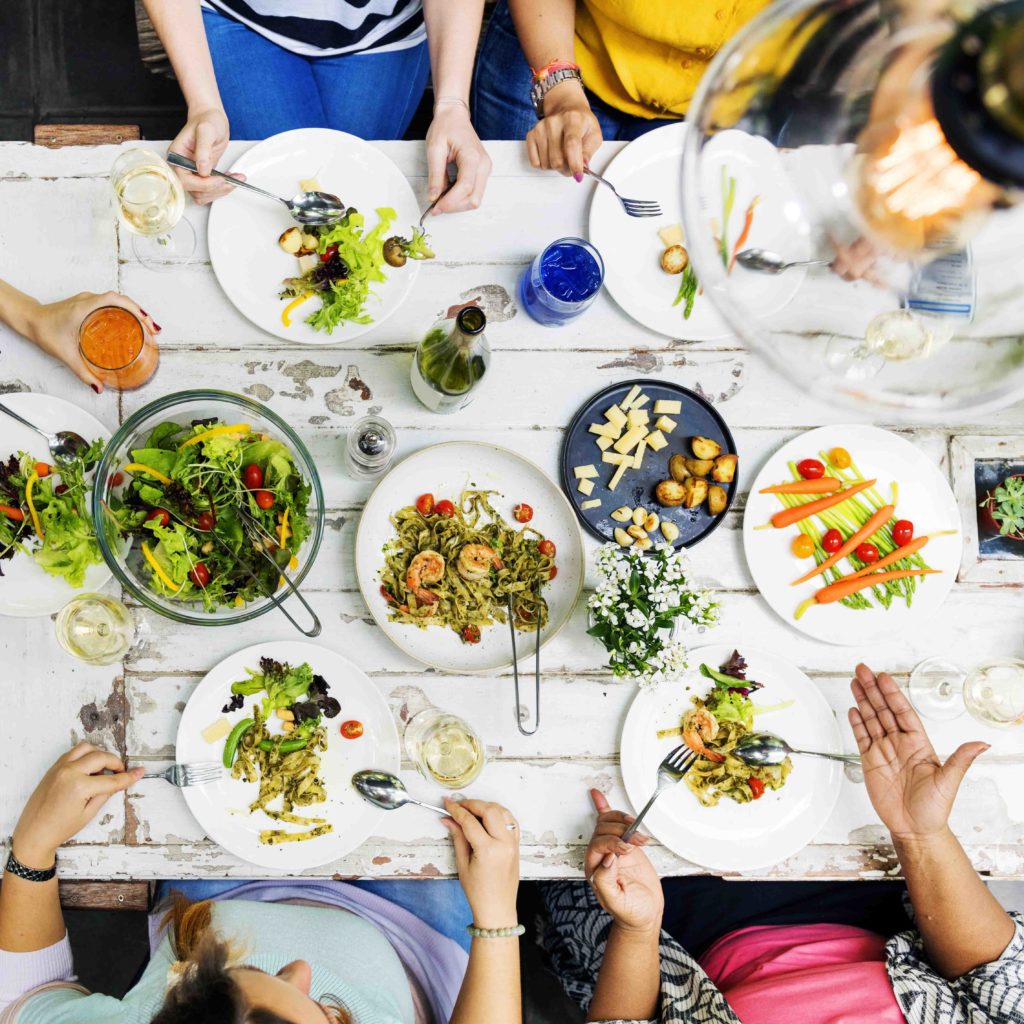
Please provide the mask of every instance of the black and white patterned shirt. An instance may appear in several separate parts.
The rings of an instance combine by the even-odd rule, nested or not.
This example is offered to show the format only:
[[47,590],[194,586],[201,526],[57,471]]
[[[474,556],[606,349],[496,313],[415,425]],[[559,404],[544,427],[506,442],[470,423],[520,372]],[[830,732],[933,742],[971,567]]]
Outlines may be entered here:
[[415,46],[426,38],[421,0],[202,0],[203,5],[241,22],[285,49],[304,56],[327,56],[351,53],[384,52]]

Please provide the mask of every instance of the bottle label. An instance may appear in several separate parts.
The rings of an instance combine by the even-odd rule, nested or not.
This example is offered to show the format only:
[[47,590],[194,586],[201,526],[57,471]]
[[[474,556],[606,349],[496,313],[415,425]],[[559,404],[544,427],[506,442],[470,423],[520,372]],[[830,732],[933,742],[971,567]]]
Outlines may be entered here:
[[917,270],[912,278],[908,294],[903,303],[905,308],[921,313],[968,320],[973,319],[975,303],[975,278],[970,247],[955,252],[943,254]]

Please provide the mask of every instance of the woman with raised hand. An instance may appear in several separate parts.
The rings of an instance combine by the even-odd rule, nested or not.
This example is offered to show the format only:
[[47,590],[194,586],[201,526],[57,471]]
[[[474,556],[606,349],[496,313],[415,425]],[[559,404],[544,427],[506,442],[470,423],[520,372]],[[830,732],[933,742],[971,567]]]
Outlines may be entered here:
[[632,818],[610,808],[601,793],[591,792],[598,818],[586,857],[587,883],[547,883],[543,896],[550,916],[545,943],[567,992],[588,1009],[588,1021],[660,1021],[666,1024],[792,1024],[1017,1024],[1024,1019],[1024,917],[999,906],[947,824],[954,800],[967,769],[988,745],[965,742],[942,764],[907,698],[890,676],[859,665],[851,685],[855,705],[848,715],[862,756],[867,793],[889,832],[905,878],[914,921],[902,919],[879,881],[854,886],[710,881],[699,878],[659,879],[641,847],[647,840],[636,834],[628,844],[620,839]]
[[193,892],[215,896],[196,901],[176,892],[171,910],[151,919],[151,960],[124,1000],[88,992],[74,981],[74,968],[57,890],[57,850],[97,815],[109,798],[137,783],[143,769],[127,769],[118,757],[82,742],[55,762],[29,800],[16,826],[0,893],[0,1024],[113,1024],[146,1021],[156,1024],[417,1024],[479,1024],[521,1024],[516,896],[519,877],[519,829],[514,817],[500,805],[478,801],[446,802],[461,883],[433,880],[352,884],[307,878],[260,882],[192,884]]
[[434,98],[433,117],[426,139],[429,199],[433,200],[446,188],[448,162],[456,164],[458,180],[434,209],[435,214],[479,207],[492,164],[472,125],[469,110],[470,83],[484,0],[204,0],[144,0],[146,9],[170,59],[187,104],[189,118],[169,149],[196,161],[198,173],[178,172],[195,202],[206,203],[229,193],[233,186],[222,178],[210,177],[230,139],[259,140],[294,128],[329,127],[371,140],[401,140],[419,104],[430,74]]

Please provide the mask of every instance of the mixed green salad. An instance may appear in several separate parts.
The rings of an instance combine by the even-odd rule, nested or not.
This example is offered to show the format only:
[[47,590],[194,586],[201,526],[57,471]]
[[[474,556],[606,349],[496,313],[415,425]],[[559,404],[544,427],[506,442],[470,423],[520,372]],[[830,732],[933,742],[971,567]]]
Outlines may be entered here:
[[211,612],[225,606],[242,606],[281,586],[281,570],[297,567],[296,555],[310,534],[307,511],[311,489],[286,445],[242,423],[229,424],[208,418],[187,425],[164,421],[154,428],[143,446],[131,451],[131,460],[115,478],[109,504],[112,528],[137,540],[137,571],[156,594],[176,600],[201,603]]
[[320,296],[320,307],[304,318],[313,328],[331,334],[335,328],[346,322],[361,324],[373,323],[373,318],[364,310],[373,286],[388,280],[383,266],[402,267],[408,259],[418,260],[434,258],[434,252],[427,246],[425,233],[414,226],[410,239],[387,234],[397,215],[395,209],[383,207],[376,210],[378,223],[364,235],[365,216],[352,208],[343,220],[332,225],[290,228],[280,236],[279,243],[283,249],[298,258],[300,275],[284,279],[280,298],[291,300],[282,312],[284,326],[291,326],[290,314],[312,296]]
[[70,586],[78,588],[84,585],[86,571],[90,565],[102,563],[103,558],[92,527],[87,496],[92,484],[86,477],[101,455],[106,442],[97,438],[80,457],[62,462],[57,467],[35,459],[22,451],[0,463],[0,575],[2,575],[2,560],[13,558],[16,553],[28,554],[45,572],[64,579]]

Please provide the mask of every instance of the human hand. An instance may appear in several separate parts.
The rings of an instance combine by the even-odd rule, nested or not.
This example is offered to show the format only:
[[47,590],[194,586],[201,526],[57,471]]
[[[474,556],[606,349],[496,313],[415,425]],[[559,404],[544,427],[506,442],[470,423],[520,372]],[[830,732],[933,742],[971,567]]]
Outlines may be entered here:
[[585,873],[601,905],[623,930],[642,932],[659,931],[665,903],[659,876],[640,848],[648,842],[647,838],[636,832],[626,844],[621,837],[635,818],[622,812],[612,810],[605,796],[598,789],[591,789],[590,795],[597,814],[595,828],[585,855]]
[[482,928],[501,928],[513,926],[517,920],[516,898],[519,882],[519,829],[507,827],[517,824],[510,811],[498,804],[474,800],[458,802],[445,797],[445,805],[452,817],[441,821],[452,835],[460,881],[474,915],[475,926]]
[[36,303],[26,312],[27,336],[43,351],[67,365],[82,381],[91,386],[96,393],[102,393],[103,386],[84,361],[79,350],[78,335],[80,325],[87,315],[96,309],[105,306],[120,306],[131,311],[140,319],[151,334],[160,334],[161,327],[130,298],[117,292],[109,291],[101,294],[85,292],[48,304]]
[[[182,181],[183,186],[197,204],[206,204],[230,193],[234,187],[222,177],[210,176],[230,140],[229,122],[222,108],[214,107],[194,113],[190,112],[188,121],[170,145],[169,150],[191,159],[197,164],[197,172],[193,173],[180,168],[174,168]],[[245,181],[245,174],[232,173],[232,177]]]
[[968,768],[990,745],[980,742],[969,742],[961,745],[944,764],[940,762],[916,712],[893,679],[886,672],[876,676],[865,664],[858,664],[850,687],[857,706],[849,710],[849,719],[861,754],[866,788],[874,808],[896,841],[925,839],[944,831],[960,784]]
[[887,287],[884,277],[884,270],[881,262],[882,254],[876,246],[862,235],[848,245],[835,243],[835,255],[830,265],[830,269],[841,278],[846,281],[866,280],[879,287]]
[[528,157],[532,167],[557,170],[566,175],[572,175],[581,180],[585,167],[603,141],[600,126],[581,87],[574,80],[557,84],[544,97],[545,116],[531,129],[526,138]]
[[428,170],[428,198],[432,203],[448,186],[448,163],[455,162],[457,169],[457,178],[451,188],[435,205],[431,213],[436,214],[462,211],[479,207],[492,166],[492,161],[483,146],[472,124],[468,109],[461,104],[452,102],[436,105],[433,119],[426,135],[426,151]]
[[[57,849],[89,823],[113,794],[127,789],[145,773],[143,768],[127,769],[116,755],[82,742],[62,756],[47,772],[25,805],[14,831],[12,849],[17,859],[30,868],[45,870],[53,864]],[[101,775],[106,768],[116,774]]]

